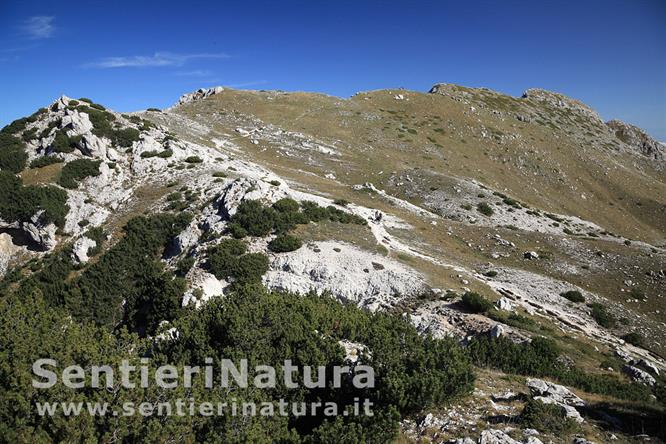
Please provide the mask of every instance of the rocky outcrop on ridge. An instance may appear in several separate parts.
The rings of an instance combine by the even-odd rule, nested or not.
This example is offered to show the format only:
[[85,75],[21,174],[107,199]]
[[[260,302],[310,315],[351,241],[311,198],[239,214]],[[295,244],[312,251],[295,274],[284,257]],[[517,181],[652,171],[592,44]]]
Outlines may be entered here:
[[628,124],[619,120],[609,120],[606,124],[615,134],[620,140],[636,151],[644,155],[657,160],[662,161],[666,159],[666,149],[663,145],[636,126]]
[[224,91],[224,88],[220,86],[209,88],[200,88],[194,92],[185,94],[180,97],[177,103],[177,105],[185,104],[204,99]]

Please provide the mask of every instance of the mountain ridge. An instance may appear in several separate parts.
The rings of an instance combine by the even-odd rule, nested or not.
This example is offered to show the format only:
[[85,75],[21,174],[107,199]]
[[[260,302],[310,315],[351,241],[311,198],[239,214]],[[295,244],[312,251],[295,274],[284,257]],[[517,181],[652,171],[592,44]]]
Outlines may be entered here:
[[[599,365],[609,359],[631,368],[619,381],[647,385],[666,369],[662,303],[666,286],[664,222],[666,187],[662,162],[646,139],[629,126],[607,125],[588,108],[556,94],[533,90],[522,100],[483,90],[449,85],[429,94],[397,89],[362,92],[346,100],[318,94],[236,90],[220,87],[189,92],[173,108],[121,114],[86,99],[59,98],[50,106],[1,130],[11,154],[0,161],[17,160],[15,153],[25,152],[23,163],[10,172],[4,165],[0,174],[33,206],[20,213],[10,193],[0,205],[0,262],[11,289],[39,273],[41,264],[62,254],[72,268],[69,280],[89,272],[127,236],[127,224],[139,217],[174,218],[167,246],[157,261],[166,272],[181,275],[183,288],[173,288],[179,309],[202,308],[229,295],[239,272],[219,268],[236,238],[244,238],[245,271],[270,289],[304,294],[311,289],[370,311],[401,314],[422,334],[469,343],[472,338],[502,338],[518,345],[546,335],[562,347],[562,356],[594,375],[617,376]],[[117,298],[101,301],[90,299],[88,310],[107,313],[107,322],[115,322],[123,302]],[[175,319],[156,319],[138,332],[155,335]],[[644,341],[636,346],[622,338],[639,332]],[[65,201],[43,200],[43,190],[63,196]],[[576,303],[562,295],[575,292],[588,304]],[[37,247],[26,246],[21,237],[29,237]],[[414,433],[427,435],[427,423]],[[263,220],[284,228],[262,227]],[[403,421],[405,433],[413,427]],[[590,433],[603,433],[591,425]]]

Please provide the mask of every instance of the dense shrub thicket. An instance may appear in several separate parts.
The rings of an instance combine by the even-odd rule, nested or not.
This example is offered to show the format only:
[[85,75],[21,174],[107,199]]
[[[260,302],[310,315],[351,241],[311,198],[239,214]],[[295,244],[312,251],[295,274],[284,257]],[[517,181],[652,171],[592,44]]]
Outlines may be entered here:
[[55,156],[44,156],[34,159],[30,164],[30,168],[41,168],[50,165],[63,162],[63,160]]
[[25,150],[25,143],[4,129],[0,133],[0,170],[15,173],[22,171],[25,167],[27,162],[28,156]]
[[285,234],[281,234],[269,242],[268,247],[270,250],[277,253],[294,251],[298,249],[302,246],[302,241],[297,237],[291,235]]
[[237,284],[256,283],[261,281],[261,278],[268,270],[269,265],[267,255],[260,253],[246,253],[247,246],[243,241],[236,239],[224,239],[222,242],[209,250],[208,255],[207,268],[219,279],[230,280]]
[[113,124],[116,119],[115,115],[107,111],[101,106],[94,108],[87,105],[78,105],[76,109],[87,114],[93,126],[92,133],[99,137],[107,137],[115,146],[122,147],[130,147],[135,142],[140,140],[140,134],[139,130],[130,127],[120,129],[114,128]]
[[464,307],[470,311],[474,313],[483,313],[488,311],[493,308],[493,304],[482,296],[477,293],[473,292],[466,292],[462,297],[461,302]]
[[585,302],[585,298],[581,293],[580,291],[575,290],[571,290],[559,294],[561,296],[567,299],[572,302],[579,303]]
[[100,175],[99,168],[101,162],[100,160],[78,159],[67,163],[62,168],[58,181],[61,186],[71,189],[77,188],[80,181],[88,177]]
[[70,153],[74,151],[81,139],[81,136],[68,136],[64,130],[56,131],[53,142],[51,144],[51,148],[54,152],[59,153]]
[[533,338],[530,343],[516,344],[504,337],[493,339],[486,337],[477,337],[471,341],[468,348],[472,361],[478,366],[496,368],[508,373],[539,377],[550,377],[565,385],[576,387],[590,393],[612,396],[619,399],[645,401],[650,398],[651,393],[649,388],[640,384],[623,382],[614,375],[604,374],[589,374],[575,367],[569,369],[557,359],[561,352],[554,341],[540,337]]
[[247,235],[262,237],[274,232],[278,234],[284,234],[296,227],[296,225],[327,220],[339,222],[363,225],[368,223],[362,218],[332,206],[322,207],[313,202],[306,201],[300,204],[292,199],[284,198],[276,202],[270,207],[264,206],[261,202],[253,200],[244,201],[239,206],[235,215],[231,218],[229,228],[230,232],[234,237],[241,238]]
[[89,256],[94,256],[98,254],[102,251],[104,243],[106,240],[106,235],[104,231],[101,227],[94,227],[86,230],[85,236],[96,242],[95,247],[91,247],[87,252]]
[[571,434],[579,427],[575,420],[566,417],[566,412],[563,407],[556,404],[546,404],[538,400],[529,399],[526,404],[520,416],[520,422],[524,428],[530,428],[538,430],[544,433],[548,433],[561,436]]
[[643,347],[645,342],[645,338],[639,333],[635,332],[629,332],[621,337],[622,339],[626,341],[626,342],[639,347]]
[[226,300],[218,299],[208,304],[194,316],[183,317],[175,324],[181,335],[177,341],[161,343],[158,352],[166,360],[203,363],[206,357],[223,356],[233,360],[248,359],[250,368],[258,364],[271,363],[279,368],[286,359],[291,359],[295,366],[314,365],[330,366],[343,364],[342,351],[336,341],[345,339],[365,344],[372,353],[363,355],[362,361],[375,369],[376,388],[356,389],[345,379],[343,388],[330,388],[331,374],[327,375],[328,387],[311,390],[303,388],[288,390],[280,380],[276,388],[253,393],[250,389],[237,391],[233,394],[244,399],[255,397],[293,401],[335,401],[343,410],[355,397],[372,399],[376,418],[339,417],[327,419],[323,416],[290,418],[278,428],[287,426],[315,442],[339,442],[341,436],[354,437],[353,442],[388,442],[396,432],[398,415],[419,411],[423,408],[443,403],[465,394],[472,388],[473,374],[463,351],[453,340],[436,340],[419,334],[407,321],[385,314],[372,314],[352,306],[342,304],[326,296],[271,293],[256,284],[237,288]]
[[492,208],[488,203],[484,202],[480,202],[477,206],[477,210],[484,215],[488,216],[492,216],[494,214],[494,210]]
[[[73,322],[66,311],[49,305],[36,293],[5,301],[0,308],[0,434],[9,441],[92,441],[163,442],[176,437],[189,442],[389,442],[396,436],[400,416],[453,400],[470,392],[474,379],[470,364],[463,351],[452,339],[437,340],[421,335],[405,320],[385,314],[373,314],[322,296],[304,296],[269,292],[262,287],[253,285],[237,289],[226,297],[212,300],[200,310],[189,312],[172,323],[181,334],[170,341],[146,341],[120,330],[115,333],[89,322]],[[299,368],[313,366],[325,366],[327,385],[319,388],[305,388],[303,371],[296,372],[297,389],[287,388],[278,373],[277,388],[233,387],[229,390],[216,384],[211,388],[204,388],[202,375],[195,375],[192,388],[161,389],[153,385],[141,389],[138,370],[132,375],[136,389],[92,390],[72,390],[60,384],[46,391],[32,388],[31,363],[44,356],[54,357],[61,369],[73,363],[87,367],[103,363],[117,366],[123,358],[138,367],[140,357],[150,357],[149,372],[165,362],[175,365],[180,376],[184,364],[205,366],[205,358],[239,360],[247,358],[251,381],[255,365],[273,365],[279,372],[286,358]],[[320,409],[317,415],[297,416],[185,416],[124,418],[120,421],[112,416],[38,416],[33,402],[72,400],[109,402],[112,409],[122,410],[123,402],[170,402],[189,397],[207,402],[270,402],[282,399],[288,402],[337,402],[340,414],[336,417],[325,417]],[[338,342],[342,338],[366,344],[371,353],[361,356],[362,362],[375,368],[375,387],[354,388],[349,377],[344,377],[340,388],[332,388],[332,365],[343,365],[344,353]],[[368,398],[374,402],[373,417],[342,415],[352,404],[355,397]]]
[[[125,233],[121,240],[73,280],[67,279],[73,268],[67,249],[47,258],[41,269],[22,282],[17,292],[24,297],[38,293],[50,306],[65,307],[77,320],[90,321],[109,327],[126,326],[136,332],[152,334],[160,320],[174,320],[180,313],[180,302],[185,289],[185,282],[169,273],[158,260],[169,240],[187,226],[192,216],[184,213],[178,216],[163,214],[146,217],[138,217],[129,221],[124,229]],[[102,234],[93,232],[91,236],[96,240],[102,240]]]
[[153,158],[151,157],[167,158],[171,157],[173,154],[173,150],[169,149],[165,149],[161,151],[152,150],[154,151],[146,151],[141,153],[140,157],[143,158]]
[[607,307],[599,303],[593,303],[589,305],[591,309],[591,315],[594,320],[601,326],[607,328],[613,328],[617,325],[617,320],[613,314],[608,311]]
[[67,204],[67,192],[52,186],[23,186],[21,179],[8,171],[0,171],[0,216],[3,220],[12,222],[16,221],[20,222],[27,221],[39,211],[43,210],[40,222],[47,224],[52,222],[59,227],[63,227],[69,208]]

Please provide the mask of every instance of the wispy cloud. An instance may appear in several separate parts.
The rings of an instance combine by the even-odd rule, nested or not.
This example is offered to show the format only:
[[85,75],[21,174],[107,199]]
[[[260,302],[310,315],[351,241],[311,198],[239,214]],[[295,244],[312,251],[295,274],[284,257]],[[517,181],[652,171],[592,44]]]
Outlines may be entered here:
[[179,54],[167,52],[156,52],[155,54],[146,56],[132,56],[110,57],[104,58],[97,61],[85,64],[85,67],[105,69],[115,68],[146,67],[182,66],[192,60],[201,59],[222,59],[230,57],[223,53],[206,53],[184,54]]
[[20,28],[32,39],[44,39],[52,37],[56,29],[53,23],[56,17],[52,16],[33,16],[24,21]]

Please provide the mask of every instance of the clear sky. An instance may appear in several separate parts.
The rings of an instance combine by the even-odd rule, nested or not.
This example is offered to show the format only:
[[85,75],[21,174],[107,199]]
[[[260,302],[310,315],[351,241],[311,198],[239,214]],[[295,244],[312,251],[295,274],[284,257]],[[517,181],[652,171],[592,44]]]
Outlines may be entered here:
[[240,88],[318,91],[347,98],[357,91],[394,87],[426,91],[437,81],[487,87],[516,96],[529,87],[540,87],[578,98],[595,108],[605,119],[618,118],[642,127],[661,140],[666,140],[666,0],[538,1],[531,0],[391,1],[333,0],[285,1],[114,1],[32,1],[0,0],[0,125],[29,114],[63,94],[75,97],[88,97],[121,112],[170,105],[184,92],[219,84]]

